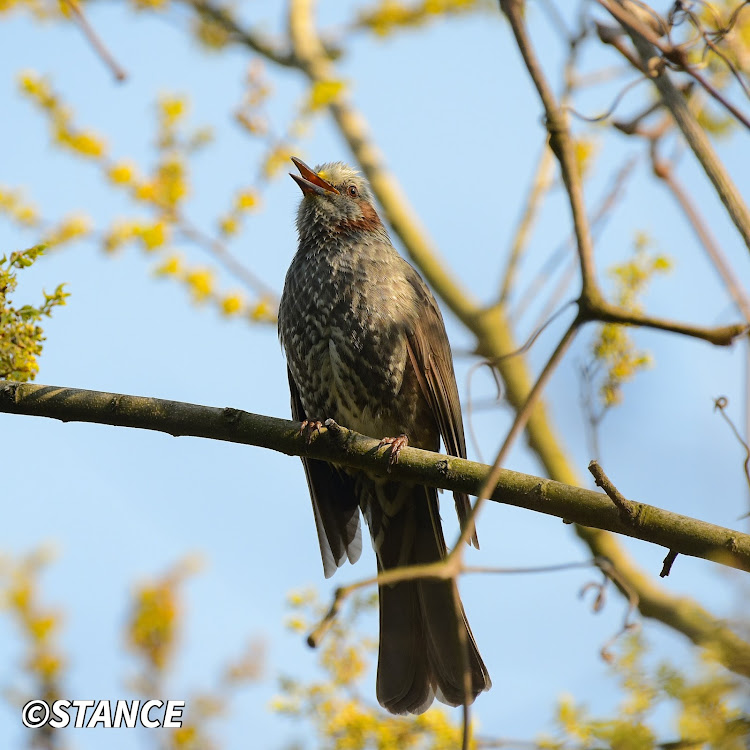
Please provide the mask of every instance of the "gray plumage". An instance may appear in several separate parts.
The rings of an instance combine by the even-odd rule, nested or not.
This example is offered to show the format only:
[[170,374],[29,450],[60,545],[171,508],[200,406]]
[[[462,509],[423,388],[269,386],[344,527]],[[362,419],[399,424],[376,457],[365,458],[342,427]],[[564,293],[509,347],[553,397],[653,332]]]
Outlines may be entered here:
[[[441,436],[449,455],[467,456],[460,407],[448,340],[438,305],[417,272],[397,254],[376,212],[368,182],[343,163],[328,163],[313,170],[294,158],[301,175],[292,175],[304,192],[297,218],[299,247],[288,270],[279,311],[279,333],[287,358],[293,418],[300,421],[333,419],[346,427],[377,438],[407,435],[411,446],[439,451]],[[471,683],[470,701],[492,684],[451,581],[412,581],[380,587],[380,640],[377,685],[378,701],[392,713],[422,713],[436,697],[451,706],[463,703],[464,686],[458,623],[465,627]],[[360,509],[367,522],[380,570],[435,561],[446,556],[436,490],[336,468],[322,461],[303,459],[311,497],[326,578],[347,560],[355,563],[361,552]],[[456,508],[462,526],[471,510],[466,494],[454,493]]]

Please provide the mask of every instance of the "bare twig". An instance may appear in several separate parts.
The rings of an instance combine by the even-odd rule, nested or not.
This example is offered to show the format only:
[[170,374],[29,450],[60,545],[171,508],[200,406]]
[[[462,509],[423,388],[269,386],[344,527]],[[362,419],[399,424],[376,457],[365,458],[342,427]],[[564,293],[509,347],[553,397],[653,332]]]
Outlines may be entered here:
[[582,318],[586,320],[622,324],[665,331],[703,340],[718,346],[730,346],[739,338],[747,335],[750,328],[750,324],[744,322],[721,326],[709,327],[694,325],[647,315],[637,310],[618,307],[602,300],[590,305],[587,300],[581,299],[578,304],[583,306],[581,313]]
[[750,489],[750,447],[747,442],[742,436],[732,420],[726,412],[726,408],[728,405],[728,399],[725,397],[720,397],[714,400],[714,410],[719,411],[722,417],[730,427],[734,435],[745,451],[745,459],[743,464],[743,468],[747,485]]
[[502,466],[511,448],[519,434],[524,430],[527,422],[549,379],[572,342],[578,329],[579,322],[577,318],[568,328],[544,367],[530,392],[524,405],[518,411],[511,427],[495,459],[485,480],[476,495],[477,499],[450,556],[456,555],[461,556],[465,546],[470,540],[474,532],[474,525],[478,514],[485,501],[491,496],[493,487],[497,482],[502,471]]
[[596,460],[590,462],[588,468],[595,480],[596,485],[601,487],[619,510],[624,520],[629,523],[634,523],[637,518],[637,506],[623,496],[607,476]]
[[663,565],[662,569],[660,573],[660,577],[665,577],[669,576],[673,565],[678,555],[678,553],[673,550],[670,550],[663,561]]
[[[603,230],[613,208],[621,197],[628,179],[632,175],[636,162],[636,158],[630,158],[618,169],[611,181],[609,188],[602,198],[591,220],[592,232],[596,238]],[[523,314],[532,300],[536,298],[542,285],[549,277],[568,252],[570,246],[575,243],[575,236],[572,232],[570,237],[556,248],[541,267],[539,272],[519,300],[518,304],[512,312],[512,318],[517,321]],[[564,277],[557,286],[550,297],[553,299],[562,295],[567,287],[566,279],[571,279],[567,271]],[[540,315],[540,320],[545,320],[548,315]]]
[[70,12],[73,18],[91,45],[95,52],[111,71],[117,81],[121,82],[127,79],[127,73],[117,62],[89,23],[77,0],[63,0],[63,4]]
[[523,214],[515,232],[502,280],[499,304],[507,304],[510,293],[514,287],[519,263],[529,238],[530,231],[543,199],[551,184],[550,172],[552,165],[552,154],[545,143],[537,166],[534,178],[528,195],[525,201]]
[[737,276],[731,267],[725,254],[713,236],[708,225],[704,220],[698,208],[693,202],[687,192],[678,181],[670,164],[658,158],[655,142],[652,142],[650,151],[654,175],[664,183],[680,206],[684,214],[738,309],[746,321],[750,322],[750,299],[738,281]]
[[611,117],[614,112],[621,102],[627,93],[645,80],[642,75],[626,84],[618,93],[608,108],[602,114],[594,116],[588,116],[578,112],[570,106],[565,108],[578,119],[591,123],[595,123],[603,121]]

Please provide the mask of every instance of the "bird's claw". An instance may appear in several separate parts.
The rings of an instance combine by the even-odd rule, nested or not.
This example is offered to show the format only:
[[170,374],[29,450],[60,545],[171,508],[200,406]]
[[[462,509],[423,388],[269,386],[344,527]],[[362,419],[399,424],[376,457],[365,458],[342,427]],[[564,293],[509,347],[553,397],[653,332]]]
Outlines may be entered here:
[[391,446],[387,472],[390,473],[393,466],[398,463],[399,457],[401,450],[409,444],[408,436],[406,434],[402,434],[397,437],[386,437],[381,439],[377,448],[383,447],[387,445]]
[[298,433],[305,436],[307,445],[311,444],[314,434],[319,433],[323,430],[324,424],[318,420],[303,420]]

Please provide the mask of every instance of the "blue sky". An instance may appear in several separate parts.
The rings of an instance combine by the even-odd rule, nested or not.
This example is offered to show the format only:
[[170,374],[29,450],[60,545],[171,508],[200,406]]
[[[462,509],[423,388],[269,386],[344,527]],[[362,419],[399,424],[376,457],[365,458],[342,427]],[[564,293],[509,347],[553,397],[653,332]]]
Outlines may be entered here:
[[[180,698],[207,686],[252,637],[268,643],[267,677],[241,693],[219,734],[228,748],[244,746],[249,733],[267,748],[308,739],[308,731],[268,711],[279,673],[315,675],[315,654],[283,627],[286,594],[313,585],[327,597],[336,585],[371,574],[375,565],[369,548],[358,565],[324,581],[302,468],[296,459],[253,448],[123,429],[0,415],[4,457],[2,552],[17,556],[50,542],[58,556],[43,578],[44,600],[66,612],[61,644],[70,659],[66,687],[71,698],[118,698],[135,666],[123,646],[123,630],[133,584],[158,575],[186,554],[198,554],[206,564],[186,585],[185,627],[169,697]],[[492,299],[543,136],[540,111],[506,24],[492,15],[463,18],[384,41],[360,37],[341,69],[380,146],[455,274],[478,299]],[[80,121],[106,134],[112,154],[153,161],[154,101],[161,92],[185,92],[192,98],[191,123],[212,126],[217,142],[196,158],[189,216],[208,229],[239,187],[253,182],[260,151],[231,121],[248,59],[238,50],[209,55],[187,40],[178,23],[129,14],[118,4],[91,8],[90,18],[130,78],[116,86],[76,29],[10,16],[0,22],[0,185],[26,188],[28,197],[51,219],[79,209],[103,221],[132,212],[124,198],[108,187],[96,169],[52,148],[43,118],[17,92],[16,73],[27,68],[49,75]],[[64,280],[72,297],[49,324],[38,382],[176,399],[285,417],[289,414],[285,367],[274,329],[225,320],[210,309],[192,307],[184,288],[151,275],[155,261],[132,249],[108,258],[90,241],[51,254],[22,276],[19,298],[29,302]],[[609,414],[601,433],[603,467],[627,496],[726,526],[744,527],[748,496],[741,469],[742,451],[712,408],[713,397],[726,395],[733,415],[741,424],[744,352],[640,330],[635,341],[652,352],[656,364],[625,389],[625,406]],[[615,595],[596,617],[577,595],[590,571],[529,576],[469,577],[460,586],[472,626],[495,687],[476,704],[482,730],[489,735],[531,738],[550,725],[554,701],[569,692],[598,712],[612,709],[619,693],[597,651],[619,627],[625,604]],[[649,312],[711,325],[736,319],[724,292],[667,194],[651,181],[642,158],[626,196],[597,245],[597,264],[606,289],[605,268],[629,255],[636,229],[647,232],[676,265],[670,276],[656,279],[645,301]],[[510,567],[583,560],[587,552],[557,520],[494,504],[480,519],[481,552],[469,555],[470,564]],[[294,217],[300,190],[283,177],[264,191],[264,211],[251,218],[231,249],[277,290],[296,246]],[[589,459],[579,398],[578,370],[592,332],[585,332],[549,385],[553,417],[584,483]],[[680,558],[664,587],[697,598],[718,615],[731,616],[738,606],[736,576],[704,562]],[[750,278],[749,256],[688,153],[678,167],[745,286]],[[564,197],[557,190],[535,231],[521,277],[524,284],[570,230]],[[631,143],[602,132],[598,156],[587,190],[588,203],[595,204]],[[325,118],[318,121],[299,155],[309,163],[350,158],[345,146]],[[293,75],[274,76],[273,118],[283,127],[304,97],[303,80]],[[0,620],[0,686],[16,684],[21,656],[18,636],[6,618]],[[509,410],[500,408],[474,419],[484,456],[490,457],[510,424]],[[745,196],[750,188],[746,142],[741,133],[718,147]],[[553,79],[559,73],[561,47],[534,5],[531,26]],[[657,653],[680,662],[688,656],[683,640],[657,624],[644,628]],[[25,739],[17,710],[0,704],[0,745],[17,748]],[[626,539],[638,564],[657,575],[663,549]],[[36,241],[0,218],[0,255]],[[530,356],[539,368],[564,328],[564,319],[545,332]],[[507,467],[535,474],[541,469],[519,441]],[[84,750],[101,744],[99,732],[66,730],[68,743]],[[596,90],[577,103],[587,113],[606,110],[611,96]],[[454,350],[465,350],[472,342],[456,321],[445,315]],[[142,740],[122,731],[107,734],[108,748],[131,748]],[[280,4],[264,20],[255,6],[246,15],[273,30],[283,16]],[[322,3],[324,19],[338,24],[344,4]],[[492,393],[491,381],[482,373],[475,380],[476,398]],[[461,394],[472,358],[456,357]],[[647,93],[643,90],[625,100],[624,111],[635,111]],[[586,64],[602,62],[593,52]]]

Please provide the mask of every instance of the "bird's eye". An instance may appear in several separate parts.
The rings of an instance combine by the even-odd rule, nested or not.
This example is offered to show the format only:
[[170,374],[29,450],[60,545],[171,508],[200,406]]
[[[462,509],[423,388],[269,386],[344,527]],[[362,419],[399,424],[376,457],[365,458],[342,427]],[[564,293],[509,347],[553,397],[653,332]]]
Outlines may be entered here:
[[351,198],[357,198],[359,194],[357,187],[353,185],[350,185],[347,190],[348,194]]

